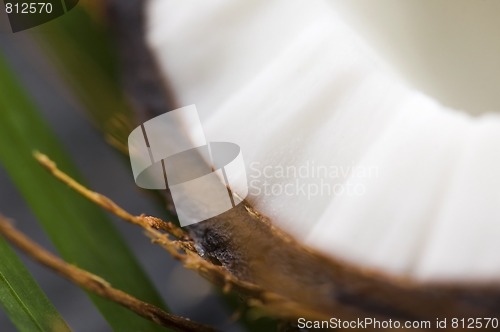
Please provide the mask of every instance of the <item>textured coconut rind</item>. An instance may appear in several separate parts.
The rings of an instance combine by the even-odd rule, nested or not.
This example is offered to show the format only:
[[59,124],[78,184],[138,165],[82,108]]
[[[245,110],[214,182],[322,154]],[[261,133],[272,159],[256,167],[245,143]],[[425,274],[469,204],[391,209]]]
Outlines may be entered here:
[[[500,283],[484,284],[419,283],[411,280],[393,278],[378,271],[367,270],[324,255],[302,245],[299,239],[293,239],[273,226],[271,222],[252,208],[246,201],[236,207],[214,218],[188,227],[190,234],[196,242],[203,257],[223,266],[237,278],[250,282],[300,304],[305,310],[317,313],[316,318],[333,316],[341,318],[376,317],[405,320],[412,319],[430,319],[450,317],[496,317],[500,311]],[[117,41],[116,45],[120,56],[126,92],[131,99],[137,115],[135,121],[140,122],[178,107],[168,89],[167,79],[160,76],[152,54],[147,48],[144,38],[143,1],[137,0],[130,1],[108,0],[107,4],[110,22]],[[169,192],[165,196],[167,207],[171,212],[175,213]],[[285,302],[282,309],[285,316],[293,318],[293,310],[287,311]]]
[[347,314],[353,312],[371,317],[390,317],[396,319],[413,319],[443,317],[472,317],[498,314],[500,306],[500,296],[498,285],[455,285],[423,283],[417,283],[410,280],[401,280],[373,271],[364,270],[341,261],[323,255],[305,247],[279,230],[271,226],[265,218],[257,213],[245,202],[222,215],[189,227],[193,237],[203,249],[204,254],[218,261],[232,273],[240,278],[282,295],[315,310],[329,314],[337,313],[340,306]]

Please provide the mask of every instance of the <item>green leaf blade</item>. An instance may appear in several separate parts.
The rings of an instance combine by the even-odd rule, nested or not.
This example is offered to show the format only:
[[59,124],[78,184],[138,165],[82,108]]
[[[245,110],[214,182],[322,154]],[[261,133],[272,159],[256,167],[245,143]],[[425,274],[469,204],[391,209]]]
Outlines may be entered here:
[[8,245],[4,239],[0,237],[0,303],[10,319],[19,331],[24,332],[38,331],[43,332],[65,332],[70,330],[66,323],[52,304],[48,299],[14,252]]
[[[76,170],[51,131],[36,111],[16,81],[0,56],[0,161],[15,184],[37,217],[46,232],[63,258],[67,261],[103,277],[115,287],[123,290],[144,301],[163,307],[161,298],[129,249],[111,222],[101,210],[57,181],[38,165],[32,156],[33,150],[38,150],[47,154],[64,170],[77,179],[81,180]],[[155,324],[133,314],[124,308],[91,294],[93,302],[115,331],[165,331]]]

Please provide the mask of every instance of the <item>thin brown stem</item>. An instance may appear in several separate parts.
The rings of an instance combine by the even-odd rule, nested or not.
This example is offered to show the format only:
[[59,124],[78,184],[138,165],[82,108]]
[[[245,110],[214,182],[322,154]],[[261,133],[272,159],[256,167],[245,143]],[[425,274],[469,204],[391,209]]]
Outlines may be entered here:
[[186,240],[190,238],[186,233],[171,222],[164,221],[159,218],[145,215],[137,216],[132,215],[118,205],[109,198],[91,190],[82,185],[65,173],[58,169],[56,164],[49,157],[42,153],[35,151],[33,155],[37,161],[55,177],[86,198],[122,219],[129,222],[140,226],[144,228],[150,227],[158,230],[162,230],[181,240]]
[[100,277],[73,265],[69,264],[50,253],[19,231],[5,218],[0,215],[0,233],[13,244],[23,251],[30,257],[76,284],[85,289],[107,299],[119,304],[140,316],[154,322],[159,325],[181,331],[191,331],[214,332],[216,330],[208,326],[194,322],[188,319],[171,314],[151,304],[142,301],[125,292],[114,288],[106,281]]

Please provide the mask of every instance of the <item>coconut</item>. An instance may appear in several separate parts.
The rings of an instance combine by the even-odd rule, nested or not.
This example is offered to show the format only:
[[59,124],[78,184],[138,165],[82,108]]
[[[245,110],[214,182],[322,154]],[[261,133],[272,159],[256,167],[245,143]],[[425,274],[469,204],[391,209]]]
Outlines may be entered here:
[[[240,146],[246,163],[249,191],[246,201],[223,214],[187,228],[197,242],[200,254],[224,266],[237,277],[295,301],[319,316],[360,317],[388,317],[396,319],[434,319],[438,317],[488,317],[500,310],[500,240],[500,115],[483,110],[500,104],[493,87],[473,89],[468,84],[457,84],[462,90],[444,89],[446,80],[430,87],[424,83],[434,81],[433,73],[422,74],[423,64],[415,65],[415,59],[397,60],[397,47],[381,47],[390,37],[367,42],[362,35],[370,37],[370,23],[363,25],[348,16],[369,2],[356,1],[350,6],[338,1],[243,1],[225,0],[209,1],[150,0],[147,4],[145,38],[154,60],[145,67],[170,87],[176,106],[196,104],[208,140],[234,142]],[[496,60],[492,60],[478,71],[499,70]],[[461,63],[454,62],[456,67],[446,66],[449,73],[460,73]],[[138,103],[148,104],[145,98],[138,97]],[[498,37],[492,48],[499,51]],[[475,110],[473,101],[483,101]],[[473,109],[468,113],[459,107]]]

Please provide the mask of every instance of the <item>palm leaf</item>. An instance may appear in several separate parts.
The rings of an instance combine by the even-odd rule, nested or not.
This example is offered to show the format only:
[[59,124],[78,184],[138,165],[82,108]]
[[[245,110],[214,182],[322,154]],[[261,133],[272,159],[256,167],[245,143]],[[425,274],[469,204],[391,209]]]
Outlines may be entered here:
[[1,259],[0,268],[0,303],[10,319],[19,331],[24,332],[38,331],[42,332],[49,331],[61,332],[70,330],[64,321],[19,259],[3,238],[0,238],[0,255]]
[[[162,301],[144,272],[110,221],[102,211],[52,178],[32,159],[32,151],[37,149],[48,154],[77,179],[81,178],[55,137],[36,111],[14,78],[2,58],[0,60],[0,162],[26,200],[57,249],[65,260],[104,277],[116,287],[132,294],[138,298],[161,307]],[[124,308],[93,295],[89,295],[113,329],[120,331],[150,331],[161,330],[155,324],[133,315]]]

